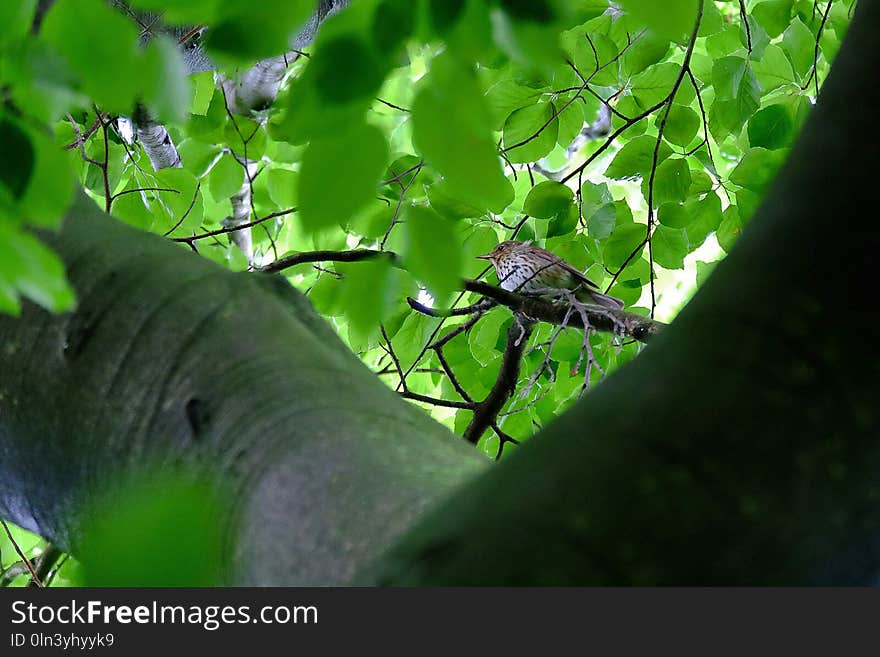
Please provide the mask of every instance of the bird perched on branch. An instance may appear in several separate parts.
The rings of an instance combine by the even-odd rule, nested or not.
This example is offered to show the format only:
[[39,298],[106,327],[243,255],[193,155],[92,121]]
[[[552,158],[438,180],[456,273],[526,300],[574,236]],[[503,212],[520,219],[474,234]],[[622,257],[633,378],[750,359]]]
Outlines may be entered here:
[[495,269],[501,288],[510,291],[528,293],[533,293],[551,290],[568,290],[574,293],[575,298],[581,302],[598,305],[610,309],[622,309],[624,305],[621,300],[601,293],[597,285],[569,263],[551,252],[527,242],[510,240],[499,243],[490,253],[477,257],[491,262]]

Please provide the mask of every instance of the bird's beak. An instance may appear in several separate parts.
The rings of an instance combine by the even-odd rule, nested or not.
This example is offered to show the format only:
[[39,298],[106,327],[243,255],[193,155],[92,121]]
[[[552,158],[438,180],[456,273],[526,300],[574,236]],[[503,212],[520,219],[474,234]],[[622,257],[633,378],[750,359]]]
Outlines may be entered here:
[[480,255],[476,256],[477,259],[490,260],[492,259],[492,255],[490,254],[483,254],[485,255]]

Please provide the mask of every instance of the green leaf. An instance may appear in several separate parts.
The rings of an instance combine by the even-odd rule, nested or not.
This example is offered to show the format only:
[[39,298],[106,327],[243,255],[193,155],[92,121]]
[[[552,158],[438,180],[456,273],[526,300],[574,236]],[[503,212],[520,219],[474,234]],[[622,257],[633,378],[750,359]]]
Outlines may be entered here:
[[461,16],[466,4],[466,0],[428,0],[428,11],[432,27],[437,35],[441,36],[451,29]]
[[50,250],[32,235],[0,224],[0,287],[6,290],[6,307],[10,306],[10,298],[14,298],[14,293],[9,292],[10,288],[52,312],[62,312],[72,309],[75,304],[75,295],[66,280],[63,264],[56,254]]
[[677,229],[684,228],[691,222],[693,218],[684,205],[677,203],[672,202],[663,204],[658,208],[657,215],[660,224],[669,228]]
[[0,161],[0,202],[3,197],[3,188],[14,199],[20,199],[26,190],[34,168],[35,160],[34,148],[27,133],[20,128],[16,122],[11,121],[0,115],[0,151],[4,154]]
[[[150,231],[154,225],[155,219],[149,207],[145,205],[144,201],[139,193],[131,192],[133,193],[127,193],[115,199],[112,206],[112,215],[128,224],[145,231]],[[126,187],[126,191],[138,189],[135,183]]]
[[557,142],[560,146],[567,149],[572,143],[584,127],[584,109],[579,102],[575,102],[564,109],[558,117],[559,124]]
[[730,55],[715,62],[712,75],[716,96],[712,107],[713,117],[728,133],[738,133],[746,122],[760,106],[761,88],[754,73],[746,59]]
[[363,39],[350,35],[344,35],[319,45],[310,64],[311,72],[314,76],[314,84],[320,98],[330,103],[342,104],[361,99],[369,99],[375,96],[385,77],[385,71],[379,56]]
[[657,168],[654,180],[654,188],[653,201],[655,206],[665,203],[683,201],[687,196],[692,181],[689,167],[686,160],[681,157],[664,161]]
[[299,207],[302,223],[307,230],[313,232],[347,222],[351,216],[367,204],[376,194],[376,189],[386,168],[388,153],[388,147],[382,132],[371,125],[359,124],[343,128],[333,137],[312,140],[303,155],[299,180]]
[[631,93],[642,109],[646,109],[655,105],[669,96],[681,70],[680,65],[669,62],[663,62],[651,66],[633,78],[631,82]]
[[748,31],[747,31],[745,22],[740,22],[740,42],[743,47],[748,48],[749,38],[751,42],[751,50],[748,57],[752,60],[757,60],[763,57],[764,50],[770,42],[770,38],[763,26],[757,21],[753,15],[749,14],[747,17]]
[[[196,22],[208,22],[212,28],[206,32],[206,48],[218,60],[225,63],[250,65],[257,60],[275,56],[288,50],[296,33],[305,23],[315,8],[314,0],[286,0],[280,3],[256,2],[249,0],[224,0],[216,3],[216,16],[214,20]],[[354,67],[358,64],[351,62]]]
[[469,333],[468,342],[472,356],[482,367],[488,366],[499,357],[497,346],[501,333],[501,328],[510,317],[504,313],[496,311],[490,313],[478,323],[474,330]]
[[88,586],[121,586],[135,582],[144,586],[216,586],[224,561],[224,526],[222,522],[222,493],[201,482],[192,472],[183,473],[182,468],[165,468],[160,472],[154,471],[127,477],[125,486],[113,489],[113,495],[107,495],[96,504],[92,502],[81,540],[81,551],[77,555],[83,562]]
[[589,235],[595,239],[601,240],[610,236],[614,231],[617,221],[617,211],[614,203],[607,203],[597,209],[590,215],[587,221],[587,227]]
[[533,88],[521,85],[509,78],[503,78],[488,89],[485,95],[488,108],[493,118],[493,126],[501,129],[508,116],[517,109],[532,104],[541,94]]
[[666,144],[661,142],[658,148],[656,137],[642,135],[625,143],[605,172],[605,176],[615,179],[628,179],[647,176],[652,167],[655,148],[658,152],[657,163],[662,162],[672,153],[672,149]]
[[671,228],[664,225],[656,226],[651,239],[652,243],[652,250],[654,261],[661,266],[668,269],[682,269],[684,265],[684,259],[689,250],[689,243],[685,230],[681,228]]
[[551,238],[570,234],[577,228],[579,217],[578,208],[573,204],[569,204],[566,209],[561,211],[552,218],[547,227],[546,238]]
[[606,183],[597,184],[585,179],[582,185],[580,191],[582,202],[584,206],[585,212],[590,211],[612,201],[612,196]]
[[718,261],[710,262],[696,261],[696,280],[698,287],[701,287],[706,281],[718,263]]
[[772,150],[788,145],[793,132],[793,122],[787,109],[779,104],[773,104],[759,111],[750,119],[748,126],[749,144],[754,147],[761,147]]
[[435,168],[443,174],[451,192],[456,194],[461,201],[481,209],[501,213],[514,199],[513,188],[504,175],[492,134],[492,122],[481,90],[472,71],[464,67],[447,54],[434,60],[426,86],[420,91],[413,104],[413,140],[417,148]]
[[458,235],[453,222],[427,208],[416,206],[409,206],[405,216],[406,235],[406,247],[404,255],[404,261],[407,268],[417,279],[423,282],[440,306],[445,305],[454,290],[459,288],[461,281],[461,249]]
[[768,1],[760,2],[753,7],[751,12],[754,17],[763,27],[771,38],[779,36],[789,25],[793,4],[793,0],[770,0]]
[[299,177],[297,173],[286,169],[275,168],[268,171],[267,176],[267,183],[269,196],[276,205],[281,208],[290,208],[296,205],[296,191]]
[[669,39],[657,36],[649,31],[631,45],[624,53],[621,58],[621,65],[624,75],[631,77],[643,71],[648,67],[661,61],[669,50],[670,44]]
[[537,161],[548,154],[554,147],[558,138],[559,122],[555,116],[555,108],[553,104],[548,102],[539,102],[533,105],[516,110],[510,115],[504,125],[503,134],[504,147],[509,160],[516,163],[524,163]]
[[720,246],[727,252],[729,252],[741,233],[743,227],[739,217],[739,213],[736,206],[731,205],[724,211],[723,218],[716,232],[716,236]]
[[688,145],[696,135],[701,124],[701,120],[698,114],[693,110],[688,107],[678,104],[672,104],[666,122],[664,130],[664,137],[672,143],[683,147]]
[[576,30],[577,37],[574,50],[574,63],[578,70],[595,84],[599,85],[614,84],[617,79],[617,67],[614,63],[619,54],[617,46],[609,37],[602,33],[590,32],[586,35],[580,33]]
[[357,263],[339,263],[336,268],[343,277],[341,281],[338,302],[348,318],[350,330],[354,332],[356,338],[368,338],[377,332],[379,323],[384,319],[393,302],[395,295],[390,258],[378,258]]
[[639,224],[632,223],[617,226],[605,245],[603,257],[606,268],[616,271],[629,259],[633,260],[639,258],[645,246],[646,226]]
[[[193,174],[186,169],[176,168],[166,168],[155,173],[159,183],[157,186],[177,190],[178,193],[160,193],[161,203],[154,203],[154,212],[160,207],[163,214],[168,212],[161,227],[163,231],[178,224],[178,230],[184,232],[195,230],[201,223],[204,211],[202,195],[198,193],[199,188],[198,182]],[[239,166],[241,184],[244,179],[243,169]]]
[[723,26],[725,25],[725,21],[713,0],[703,0],[703,14],[698,34],[699,37],[709,36],[717,33],[722,30]]
[[686,212],[691,218],[690,223],[685,227],[692,250],[699,247],[711,233],[717,229],[722,219],[721,201],[717,194],[709,192],[703,200],[691,199],[685,205]]
[[574,194],[572,190],[564,184],[553,181],[544,181],[534,186],[529,193],[525,200],[523,209],[525,213],[533,217],[543,219],[550,219],[558,214],[566,211],[572,206]]
[[31,28],[35,9],[37,4],[37,0],[3,0],[0,4],[0,24],[3,28],[0,32],[0,49],[27,35]]
[[766,94],[782,86],[795,83],[795,76],[791,64],[781,47],[771,43],[766,48],[762,57],[752,62],[752,67],[757,79]]
[[484,212],[477,208],[464,202],[460,201],[448,190],[448,186],[442,182],[428,188],[427,194],[432,208],[449,219],[458,219],[473,218],[482,216]]
[[24,195],[20,201],[20,208],[29,223],[46,227],[54,227],[59,223],[63,214],[72,201],[74,190],[74,179],[64,153],[58,146],[41,131],[29,130],[30,141],[35,150],[35,163]]
[[694,29],[698,5],[696,0],[678,0],[674,2],[659,2],[655,0],[620,0],[620,4],[628,15],[632,16],[635,20],[649,27],[657,33],[680,42]]
[[814,63],[815,37],[806,25],[801,21],[799,17],[795,17],[783,35],[782,47],[792,64],[794,71],[803,78],[811,69]]
[[191,90],[180,49],[175,43],[165,37],[151,41],[144,54],[142,67],[143,71],[143,98],[159,120],[168,121],[182,121],[191,102],[190,98]]
[[95,103],[105,110],[127,113],[133,108],[141,72],[139,65],[138,36],[134,22],[129,20],[122,12],[116,11],[100,0],[58,0],[45,17],[40,33],[41,38],[63,57],[71,69],[77,76],[83,89]]
[[209,180],[209,189],[215,201],[219,202],[229,198],[240,191],[244,182],[244,169],[241,164],[234,159],[231,155],[223,155],[215,165],[208,176]]
[[191,101],[189,110],[191,114],[195,114],[203,116],[207,114],[213,96],[215,91],[214,78],[214,74],[211,70],[190,75],[189,80],[191,87],[190,97]]
[[783,155],[778,152],[770,151],[763,148],[751,148],[744,155],[730,175],[731,182],[762,195],[772,181],[782,163]]

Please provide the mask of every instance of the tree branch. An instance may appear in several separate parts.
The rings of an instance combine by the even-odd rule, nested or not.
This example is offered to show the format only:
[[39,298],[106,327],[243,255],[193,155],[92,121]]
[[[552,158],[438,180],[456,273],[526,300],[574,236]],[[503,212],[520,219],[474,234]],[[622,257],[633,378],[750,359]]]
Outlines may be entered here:
[[[536,296],[528,296],[508,291],[481,281],[466,279],[463,284],[466,290],[480,294],[532,319],[558,325],[565,323],[569,304]],[[645,343],[655,336],[665,325],[655,320],[623,310],[615,310],[584,304],[584,310],[592,329],[604,332],[616,332]],[[585,328],[580,313],[573,313],[568,319],[568,327]]]
[[300,264],[319,262],[356,262],[383,257],[387,257],[394,263],[398,262],[397,255],[392,252],[386,252],[364,249],[347,251],[334,251],[326,250],[296,253],[283,257],[276,261],[255,270],[267,273],[275,273]]
[[508,337],[500,369],[493,388],[485,399],[474,407],[474,415],[463,435],[466,441],[476,444],[486,430],[496,424],[498,414],[515,392],[521,367],[521,363],[526,344],[533,329],[532,325],[518,320],[508,330]]

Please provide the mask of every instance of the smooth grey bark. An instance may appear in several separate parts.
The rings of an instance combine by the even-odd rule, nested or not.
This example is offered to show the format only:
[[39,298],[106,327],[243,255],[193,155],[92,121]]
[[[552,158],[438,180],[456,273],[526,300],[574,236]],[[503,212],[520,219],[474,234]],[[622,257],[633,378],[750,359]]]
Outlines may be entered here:
[[84,195],[70,211],[59,234],[45,237],[63,258],[79,299],[76,312],[57,316],[27,304],[20,319],[0,316],[0,515],[76,553],[88,511],[120,474],[137,471],[145,462],[169,468],[183,462],[219,481],[231,492],[226,526],[236,555],[224,581],[236,584],[341,584],[454,487],[486,465],[486,459],[420,411],[403,402],[357,359],[299,293],[277,275],[229,272],[166,240],[131,229],[99,211]]
[[876,304],[878,225],[876,210],[878,85],[872,83],[880,66],[876,37],[880,24],[880,2],[860,0],[853,23],[809,120],[781,172],[737,245],[679,316],[639,356],[493,470],[465,486],[410,534],[378,567],[363,574],[365,583],[426,585],[487,584],[686,585],[880,585],[880,325],[862,309]]

